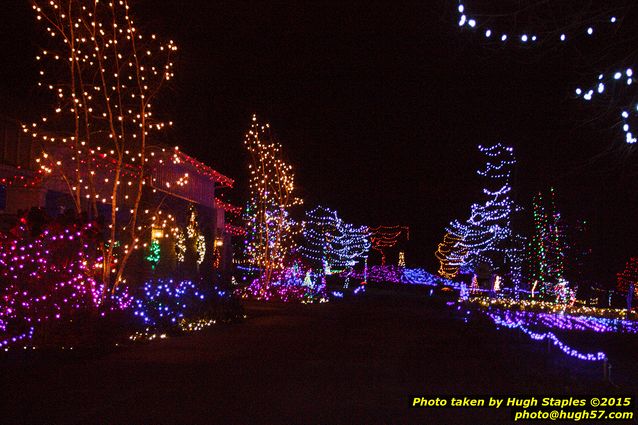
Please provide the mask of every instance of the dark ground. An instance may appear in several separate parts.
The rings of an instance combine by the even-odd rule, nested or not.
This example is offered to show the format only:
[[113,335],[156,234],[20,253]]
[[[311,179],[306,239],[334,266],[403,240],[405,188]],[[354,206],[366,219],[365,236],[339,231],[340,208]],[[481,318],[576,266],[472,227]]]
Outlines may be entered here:
[[[511,423],[508,411],[443,409],[439,410],[409,409],[412,394],[548,394],[609,393],[610,387],[602,382],[601,365],[572,360],[557,352],[547,353],[544,343],[532,342],[513,332],[496,332],[493,325],[475,319],[466,323],[456,315],[456,310],[426,302],[422,294],[369,291],[365,297],[319,305],[285,305],[247,304],[248,320],[242,324],[216,326],[192,335],[125,347],[104,355],[65,354],[61,356],[35,354],[28,358],[16,355],[3,359],[0,368],[3,395],[1,423],[60,423],[193,424],[197,423],[224,424],[396,423],[461,424]],[[626,393],[636,388],[623,387],[620,391]]]

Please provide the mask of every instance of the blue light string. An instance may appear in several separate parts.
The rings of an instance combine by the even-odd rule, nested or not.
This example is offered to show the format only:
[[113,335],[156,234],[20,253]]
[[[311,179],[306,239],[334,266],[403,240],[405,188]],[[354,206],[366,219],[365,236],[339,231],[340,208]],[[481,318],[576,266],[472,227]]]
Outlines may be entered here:
[[535,332],[524,326],[521,321],[517,321],[513,322],[502,319],[496,315],[491,313],[486,314],[493,320],[495,324],[506,327],[510,329],[519,329],[529,337],[534,340],[538,341],[542,341],[549,338],[551,342],[567,355],[581,360],[592,361],[602,361],[607,359],[606,354],[602,352],[594,353],[583,353],[575,349],[570,347],[558,339],[553,332],[549,331],[542,333]]

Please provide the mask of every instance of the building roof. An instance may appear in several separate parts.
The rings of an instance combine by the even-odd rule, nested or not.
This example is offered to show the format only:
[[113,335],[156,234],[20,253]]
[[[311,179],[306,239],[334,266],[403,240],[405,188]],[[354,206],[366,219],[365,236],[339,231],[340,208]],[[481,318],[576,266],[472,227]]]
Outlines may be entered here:
[[234,184],[234,180],[218,172],[209,166],[188,155],[176,148],[175,153],[180,160],[185,162],[196,168],[197,171],[208,176],[212,180],[219,184],[218,188],[219,187],[223,187],[232,188]]

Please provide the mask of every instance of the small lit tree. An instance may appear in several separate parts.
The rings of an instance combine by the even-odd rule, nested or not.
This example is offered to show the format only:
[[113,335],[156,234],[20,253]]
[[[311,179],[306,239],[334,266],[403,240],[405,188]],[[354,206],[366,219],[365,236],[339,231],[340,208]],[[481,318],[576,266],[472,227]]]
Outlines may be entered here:
[[303,232],[303,243],[300,249],[302,255],[315,269],[319,269],[327,273],[330,270],[352,268],[359,260],[366,258],[370,248],[369,231],[366,226],[359,227],[345,222],[337,216],[337,212],[324,207],[319,206],[306,213],[306,219]]
[[456,235],[449,233],[445,233],[443,241],[439,244],[435,255],[440,262],[440,266],[438,272],[441,276],[447,279],[452,279],[457,276],[461,266],[464,264],[465,258],[467,251],[463,244],[463,239]]

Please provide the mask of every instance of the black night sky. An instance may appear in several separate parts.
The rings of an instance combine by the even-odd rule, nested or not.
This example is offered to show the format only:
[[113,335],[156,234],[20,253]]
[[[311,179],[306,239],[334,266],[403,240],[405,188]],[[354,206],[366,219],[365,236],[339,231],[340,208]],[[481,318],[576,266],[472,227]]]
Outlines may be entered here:
[[[501,142],[514,146],[518,161],[514,187],[519,203],[525,208],[521,221],[524,229],[529,226],[532,194],[554,184],[559,208],[568,219],[590,219],[593,235],[595,278],[610,284],[629,256],[638,254],[636,149],[625,145],[615,121],[598,108],[586,107],[572,97],[573,89],[629,54],[623,45],[605,46],[605,39],[577,42],[571,48],[536,50],[486,47],[479,36],[457,28],[454,1],[348,3],[344,2],[254,2],[194,0],[142,0],[137,6],[138,23],[166,38],[173,38],[180,48],[175,81],[160,108],[176,122],[169,141],[238,181],[238,188],[225,196],[239,203],[246,183],[246,159],[242,142],[253,111],[270,123],[295,169],[300,193],[309,207],[318,203],[338,210],[346,220],[362,224],[410,225],[412,238],[407,254],[408,265],[425,265],[431,272],[437,269],[433,254],[449,220],[468,218],[470,203],[481,201],[481,181],[474,171],[482,164],[476,146]],[[26,1],[4,1],[0,29],[0,112],[12,118],[28,121],[36,105],[46,105],[36,88],[37,74],[33,59],[43,38]]]

